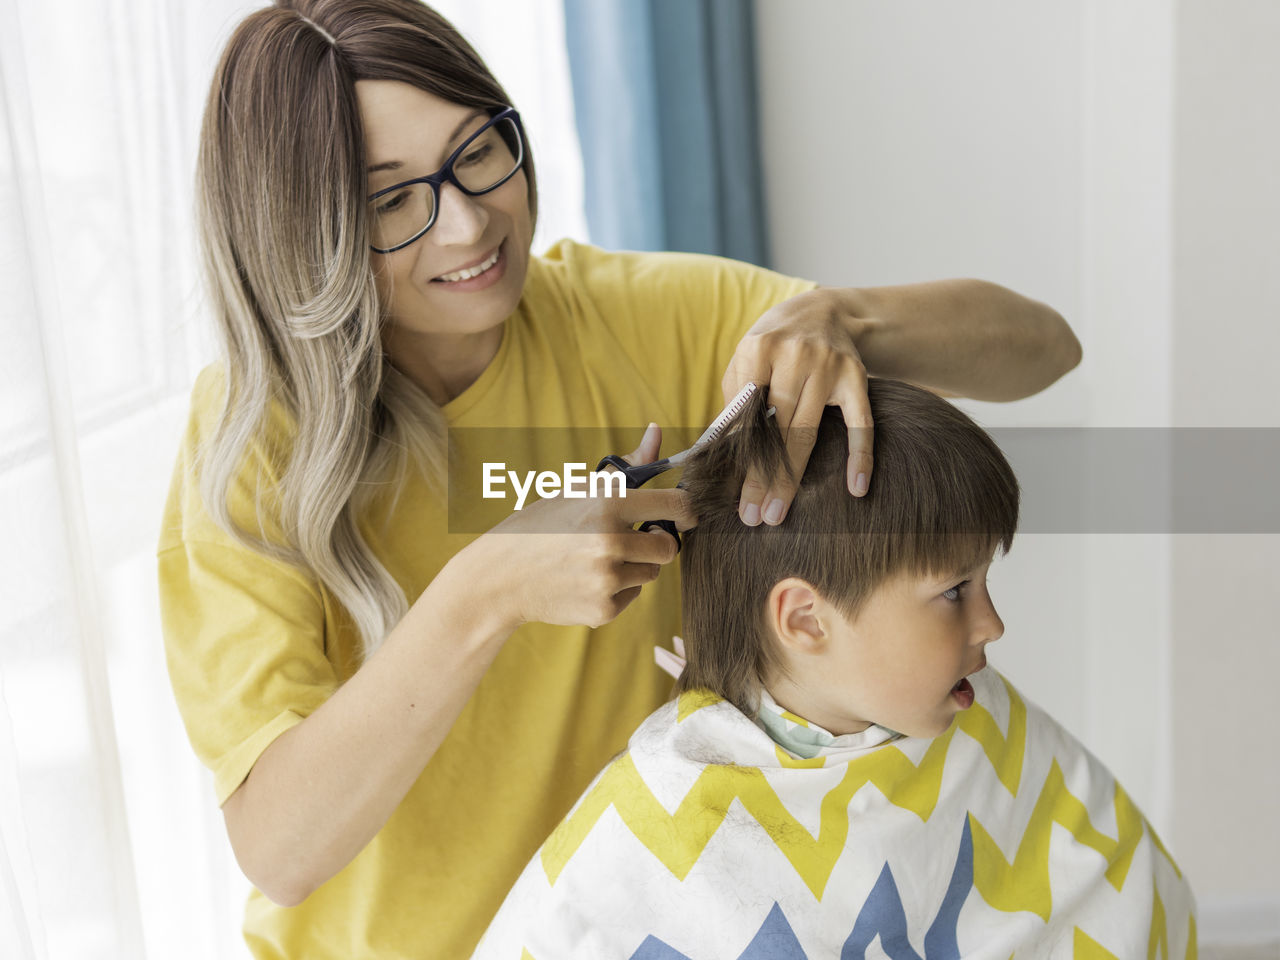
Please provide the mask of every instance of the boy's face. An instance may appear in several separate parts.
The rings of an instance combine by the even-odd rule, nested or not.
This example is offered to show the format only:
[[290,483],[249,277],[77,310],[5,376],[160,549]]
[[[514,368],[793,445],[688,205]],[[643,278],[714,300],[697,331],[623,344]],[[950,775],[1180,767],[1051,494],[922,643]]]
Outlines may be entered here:
[[780,601],[772,606],[784,660],[791,672],[769,684],[770,693],[782,706],[837,735],[856,732],[874,723],[911,736],[934,737],[946,732],[957,713],[972,703],[972,690],[957,692],[959,682],[986,666],[985,645],[1001,637],[1004,628],[985,586],[989,561],[970,571],[945,579],[901,575],[887,581],[872,593],[852,622],[810,589],[811,604],[806,607],[801,595],[793,608],[778,588],[803,581],[784,581],[773,590]]

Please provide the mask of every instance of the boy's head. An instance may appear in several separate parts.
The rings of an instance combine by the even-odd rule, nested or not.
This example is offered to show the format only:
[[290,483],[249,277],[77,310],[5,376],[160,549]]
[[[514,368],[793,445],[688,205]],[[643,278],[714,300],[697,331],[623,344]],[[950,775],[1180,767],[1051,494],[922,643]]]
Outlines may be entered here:
[[993,440],[957,408],[925,390],[896,380],[870,379],[868,393],[875,426],[875,467],[867,495],[854,499],[846,489],[847,433],[839,408],[827,407],[794,501],[781,525],[748,527],[739,518],[737,508],[744,479],[753,467],[768,481],[788,471],[784,443],[760,390],[728,433],[690,458],[682,478],[699,525],[686,534],[682,563],[684,634],[688,662],[678,689],[708,688],[753,715],[762,685],[785,708],[840,735],[874,723],[918,737],[942,734],[964,702],[955,685],[986,663],[983,647],[1004,631],[985,588],[986,571],[997,549],[1008,552],[1017,523],[1019,487],[1010,467]]

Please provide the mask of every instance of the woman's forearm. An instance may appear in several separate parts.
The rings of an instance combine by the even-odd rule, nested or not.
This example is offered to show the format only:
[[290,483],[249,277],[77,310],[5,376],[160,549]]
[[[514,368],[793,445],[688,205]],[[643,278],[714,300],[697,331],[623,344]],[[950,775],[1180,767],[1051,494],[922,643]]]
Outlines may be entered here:
[[249,776],[222,806],[228,833],[242,871],[266,896],[283,906],[296,905],[353,859],[384,825],[439,747],[514,626],[494,613],[498,606],[477,594],[477,584],[492,580],[477,576],[456,558],[430,584],[369,660],[314,713],[274,741],[260,756]]
[[1051,308],[998,285],[978,280],[958,279],[899,286],[868,288],[821,288],[820,293],[833,296],[852,333],[868,374],[906,380],[945,394],[990,401],[1014,401],[1041,391],[1080,363],[1081,345],[1064,319]]

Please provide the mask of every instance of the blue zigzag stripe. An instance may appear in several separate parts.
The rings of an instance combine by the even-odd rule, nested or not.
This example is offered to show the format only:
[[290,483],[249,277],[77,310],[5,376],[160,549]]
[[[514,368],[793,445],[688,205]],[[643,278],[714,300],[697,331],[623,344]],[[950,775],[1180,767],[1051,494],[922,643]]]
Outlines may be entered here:
[[[808,960],[780,906],[776,902],[756,935],[740,955],[738,960]],[[650,934],[643,942],[629,960],[692,960],[687,956]]]
[[[909,942],[905,913],[889,864],[885,864],[842,949],[841,960],[865,960],[867,947],[879,936],[882,948],[891,960],[960,960],[957,937],[959,912],[973,887],[973,847],[969,820],[966,814],[955,866],[944,898],[924,940],[925,958],[919,956]],[[779,904],[775,902],[760,929],[737,960],[808,960]],[[688,956],[650,934],[631,956],[630,960],[692,960]]]
[[966,815],[960,845],[952,876],[941,906],[925,937],[925,959],[919,956],[909,942],[904,909],[889,864],[885,864],[874,888],[864,904],[853,929],[841,952],[841,960],[865,960],[866,950],[878,934],[883,951],[893,960],[960,960],[956,931],[960,910],[973,885],[973,848],[969,821]]

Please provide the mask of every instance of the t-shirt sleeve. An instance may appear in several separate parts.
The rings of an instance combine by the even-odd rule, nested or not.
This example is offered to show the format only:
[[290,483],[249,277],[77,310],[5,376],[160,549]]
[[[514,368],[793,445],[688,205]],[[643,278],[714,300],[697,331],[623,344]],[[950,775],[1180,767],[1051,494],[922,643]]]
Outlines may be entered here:
[[684,386],[680,407],[688,427],[704,426],[722,408],[721,380],[740,339],[762,314],[778,303],[815,288],[818,284],[743,262],[703,254],[611,252],[565,240],[548,252],[548,260],[562,260],[589,312],[598,314],[636,365]]
[[[326,609],[319,586],[309,573],[246,547],[217,527],[205,511],[192,465],[196,446],[209,428],[212,409],[210,376],[202,375],[193,392],[191,417],[177,459],[157,552],[161,626],[170,678],[186,731],[198,757],[214,774],[216,799],[220,806],[244,780],[263,751],[276,738],[316,710],[338,686],[336,674],[325,654]],[[232,514],[243,523],[247,508],[244,482],[232,484]],[[253,450],[246,469],[253,469]]]
[[164,550],[158,554],[161,614],[170,678],[188,735],[201,761],[213,771],[217,803],[221,805],[246,778],[260,754],[276,738],[317,709],[337,687],[335,675],[324,653],[323,609],[314,589],[284,565],[240,547],[193,541]]

